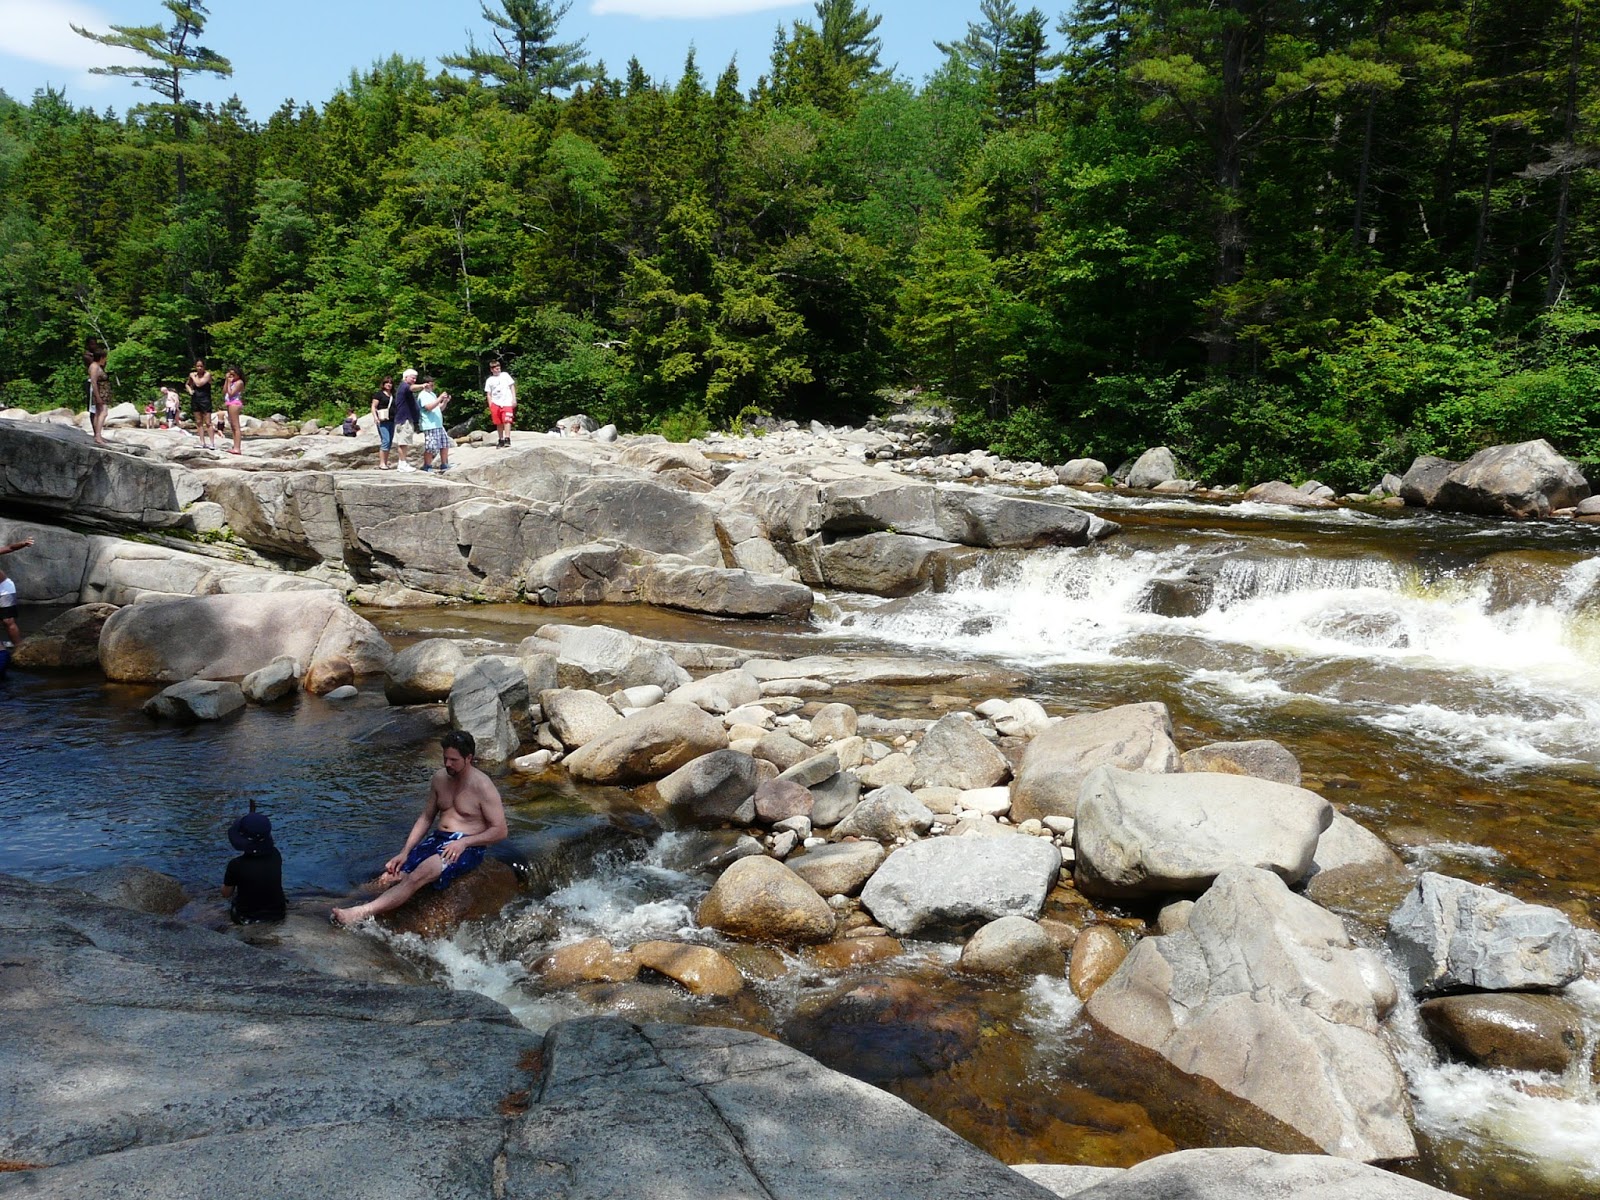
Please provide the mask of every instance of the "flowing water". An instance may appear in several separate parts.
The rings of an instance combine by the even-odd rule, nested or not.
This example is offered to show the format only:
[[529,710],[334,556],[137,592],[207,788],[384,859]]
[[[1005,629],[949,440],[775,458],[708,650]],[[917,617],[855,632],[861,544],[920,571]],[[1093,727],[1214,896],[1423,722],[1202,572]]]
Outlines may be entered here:
[[[658,637],[735,644],[776,656],[858,651],[959,657],[1010,670],[1055,713],[1155,698],[1171,706],[1181,747],[1240,737],[1277,737],[1300,757],[1308,783],[1381,835],[1408,860],[1562,908],[1591,931],[1600,912],[1600,529],[1566,524],[1519,525],[1411,514],[1307,513],[1176,499],[1136,502],[1050,490],[1123,522],[1124,534],[1096,548],[993,553],[924,594],[897,600],[832,595],[811,627],[724,622],[635,608],[554,611],[512,606],[468,606],[377,617],[395,640],[443,634],[511,646],[546,621],[606,622]],[[594,1010],[760,1027],[902,1096],[1005,1159],[1128,1164],[1175,1147],[1226,1139],[1217,1126],[1122,1091],[1064,984],[1043,980],[1019,993],[953,977],[951,946],[909,942],[906,956],[849,973],[819,968],[803,957],[724,945],[694,925],[706,836],[658,829],[624,795],[507,777],[512,853],[526,862],[551,946],[599,935],[625,945],[651,937],[707,941],[733,954],[753,986],[733,1004],[715,1005],[643,983],[599,984],[552,994],[472,932],[444,945],[396,940],[440,979],[502,998],[531,1027]],[[0,734],[10,787],[0,792],[6,870],[48,879],[133,859],[178,876],[195,889],[212,889],[228,856],[224,830],[250,796],[273,816],[295,902],[309,907],[344,893],[402,842],[433,764],[437,709],[388,710],[374,686],[347,707],[307,698],[218,727],[155,728],[137,710],[153,689],[116,687],[91,676],[40,679],[15,672],[0,687]],[[1408,1004],[1390,1024],[1410,1082],[1424,1155],[1407,1170],[1470,1196],[1588,1198],[1600,1193],[1600,1099],[1587,1072],[1560,1079],[1470,1068],[1437,1059]],[[924,715],[937,688],[845,687],[833,696],[879,714]],[[1591,1056],[1600,1046],[1600,982],[1570,989],[1587,1014]],[[1376,944],[1378,927],[1357,920],[1356,936]]]

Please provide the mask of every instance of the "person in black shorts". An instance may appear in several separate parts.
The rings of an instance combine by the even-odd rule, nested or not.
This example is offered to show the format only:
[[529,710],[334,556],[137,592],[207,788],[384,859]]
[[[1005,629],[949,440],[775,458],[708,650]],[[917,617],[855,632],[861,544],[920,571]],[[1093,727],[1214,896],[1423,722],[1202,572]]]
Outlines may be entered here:
[[282,921],[286,914],[286,900],[282,886],[282,858],[272,839],[270,819],[256,811],[252,800],[250,811],[235,822],[228,832],[229,842],[242,853],[227,864],[222,890],[222,896],[230,901],[230,915],[236,924]]
[[186,381],[185,389],[191,398],[191,406],[202,448],[215,450],[215,429],[212,417],[213,410],[212,389],[213,379],[203,359],[197,359]]

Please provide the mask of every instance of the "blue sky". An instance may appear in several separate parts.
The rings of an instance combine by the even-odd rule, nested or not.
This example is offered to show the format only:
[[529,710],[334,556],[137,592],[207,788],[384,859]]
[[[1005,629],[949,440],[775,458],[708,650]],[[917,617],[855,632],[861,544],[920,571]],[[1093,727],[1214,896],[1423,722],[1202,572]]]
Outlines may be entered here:
[[[469,30],[482,42],[488,39],[476,0],[213,0],[204,43],[233,62],[231,79],[197,81],[192,92],[201,101],[220,101],[237,92],[253,116],[264,120],[287,98],[321,104],[357,69],[396,52],[438,67],[437,56],[464,48]],[[591,61],[603,59],[612,75],[621,75],[629,55],[636,55],[652,78],[676,79],[691,43],[703,74],[712,80],[736,53],[745,89],[766,69],[775,26],[814,14],[810,0],[575,0],[561,27],[563,38],[585,37]],[[70,23],[104,31],[112,22],[128,25],[157,23],[168,15],[157,0],[0,0],[0,89],[24,103],[46,83],[65,90],[73,103],[124,110],[147,96],[124,81],[92,76],[86,68],[118,61],[111,52],[71,33]],[[933,40],[954,41],[978,15],[978,0],[880,0],[866,6],[881,17],[882,61],[917,82],[939,64]],[[1044,6],[1053,24],[1058,9]]]

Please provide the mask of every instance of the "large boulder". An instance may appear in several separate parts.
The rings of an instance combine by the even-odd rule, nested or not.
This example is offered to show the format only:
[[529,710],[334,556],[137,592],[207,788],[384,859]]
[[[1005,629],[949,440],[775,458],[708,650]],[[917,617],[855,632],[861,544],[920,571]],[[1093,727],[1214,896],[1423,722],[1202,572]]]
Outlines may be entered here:
[[359,675],[384,671],[392,653],[377,628],[354,613],[331,591],[246,595],[212,595],[142,603],[121,608],[105,622],[99,645],[99,662],[108,679],[119,682],[162,683],[194,678],[223,679],[242,677],[285,654],[306,664],[338,655],[347,658]]
[[978,731],[975,721],[953,713],[940,718],[927,732],[911,756],[914,769],[912,787],[944,786],[966,790],[991,787],[1006,780],[1010,773],[1010,767],[1003,755]]
[[1320,834],[1332,823],[1333,810],[1325,799],[1307,790],[1250,777],[1213,774],[1152,775],[1102,766],[1084,782],[1074,828],[1075,882],[1085,894],[1122,898],[1203,891],[1221,871],[1238,865],[1271,869],[1291,883],[1299,883],[1310,870]]
[[486,764],[500,764],[515,756],[520,744],[512,720],[513,711],[526,707],[528,700],[527,680],[518,659],[510,656],[485,656],[473,660],[456,673],[447,701],[447,714],[452,728],[470,733],[474,740],[477,760]]
[[1412,991],[1423,993],[1467,988],[1488,991],[1562,987],[1579,977],[1584,968],[1584,954],[1569,917],[1555,908],[1525,903],[1494,889],[1427,871],[1389,920],[1388,941],[1407,973]]
[[894,850],[866,883],[861,902],[878,922],[898,935],[961,930],[1013,914],[1038,919],[1047,896],[1056,883],[1062,860],[1060,852],[1050,841],[1018,834],[983,838],[936,838],[913,843]]
[[1242,498],[1247,501],[1290,507],[1312,509],[1330,509],[1338,506],[1330,500],[1303,492],[1286,482],[1274,480],[1253,486],[1246,491]]
[[1072,459],[1054,469],[1059,483],[1066,486],[1075,487],[1103,482],[1110,473],[1104,462],[1090,458]]
[[674,703],[695,705],[711,713],[722,714],[759,701],[761,694],[759,680],[741,668],[716,673],[683,685],[670,694]]
[[583,746],[605,734],[623,720],[615,708],[600,693],[584,689],[557,688],[541,691],[538,695],[539,704],[556,737],[569,749]]
[[1574,507],[1591,493],[1579,466],[1557,453],[1549,443],[1541,439],[1513,445],[1494,446],[1479,452],[1449,473],[1438,488],[1430,506],[1434,509],[1524,519],[1548,516],[1553,510]]
[[224,681],[189,680],[169,687],[145,703],[142,710],[152,718],[185,723],[220,720],[237,715],[246,706],[245,696],[238,684]]
[[939,564],[961,549],[956,543],[936,539],[889,532],[879,532],[837,541],[821,548],[817,555],[822,583],[833,588],[890,597],[906,596],[928,587]]
[[541,1058],[543,1069],[530,1111],[505,1137],[506,1195],[585,1197],[648,1197],[654,1200],[761,1197],[765,1200],[877,1200],[888,1187],[919,1200],[1051,1200],[1049,1194],[890,1093],[827,1069],[797,1050],[752,1031],[689,1025],[633,1025],[612,1017],[561,1022],[548,1032]]
[[589,782],[607,784],[633,784],[659,779],[700,756],[727,747],[727,734],[722,722],[696,706],[673,703],[669,701],[628,716],[569,755],[563,762],[572,777]]
[[78,606],[55,618],[31,634],[17,648],[12,657],[12,666],[29,670],[74,669],[98,665],[99,640],[105,622],[116,609],[114,605],[97,603]]
[[457,675],[467,661],[465,653],[454,639],[429,637],[396,653],[385,674],[384,694],[390,704],[402,705],[438,702],[448,698]]
[[264,553],[309,562],[343,560],[344,532],[340,517],[334,475],[326,471],[265,472],[256,471],[207,470],[202,476],[207,501],[220,505],[228,528],[235,538]]
[[32,538],[35,544],[5,563],[7,572],[16,583],[19,603],[57,606],[79,603],[93,539],[83,534],[58,527],[0,518],[0,543],[9,544]]
[[802,620],[810,615],[814,599],[811,589],[802,583],[775,576],[761,576],[742,569],[699,565],[672,566],[656,563],[635,569],[634,582],[637,598],[644,603],[724,617],[785,617]]
[[1046,729],[1030,743],[1019,766],[1013,789],[1012,818],[1018,822],[1050,816],[1075,816],[1083,781],[1099,766],[1113,766],[1124,770],[1164,773],[1179,770],[1180,757],[1172,738],[1171,717],[1164,703],[1152,702],[1126,705],[1069,717]]
[[632,948],[630,953],[640,966],[672,980],[694,995],[726,999],[737,994],[744,988],[744,979],[736,967],[726,956],[708,947],[668,941],[647,941]]
[[1537,1071],[1565,1074],[1586,1043],[1583,1010],[1565,996],[1518,992],[1462,994],[1432,998],[1419,1005],[1419,1014],[1432,1036],[1458,1057],[1478,1066],[1517,1071]]
[[702,901],[697,914],[698,923],[741,940],[791,944],[826,941],[833,935],[836,923],[832,909],[812,887],[781,862],[763,855],[740,859],[725,870]]
[[1188,1076],[1197,1076],[1236,1096],[1328,1154],[1361,1161],[1407,1158],[1415,1154],[1403,1076],[1379,1032],[1377,976],[1387,977],[1373,955],[1355,948],[1340,919],[1294,893],[1272,872],[1238,866],[1224,871],[1195,905],[1184,930],[1140,941],[1110,980],[1089,996],[1085,1010],[1098,1027],[1154,1052]]
[[824,897],[855,894],[885,860],[886,854],[882,846],[873,840],[834,843],[815,847],[788,861],[789,868]]
[[659,781],[656,786],[659,797],[666,805],[688,807],[697,820],[718,822],[739,819],[763,779],[761,764],[749,755],[725,748],[698,757]]
[[1446,459],[1426,455],[1417,457],[1405,473],[1400,483],[1399,494],[1406,504],[1415,507],[1433,507],[1439,491],[1448,476],[1462,464]]
[[90,437],[75,429],[34,422],[0,421],[0,497],[6,508],[59,514],[75,523],[121,528],[173,528],[184,524],[184,510],[204,495],[198,474],[178,465],[95,446]]
[[930,830],[934,821],[933,813],[906,788],[892,785],[868,792],[845,818],[837,822],[834,834],[839,837],[859,837],[884,842],[920,837]]
[[485,858],[477,867],[458,877],[442,890],[431,886],[421,888],[400,907],[379,915],[378,922],[392,932],[411,934],[429,940],[448,939],[465,923],[495,917],[521,895],[519,877],[513,867],[491,856]]
[[1161,446],[1146,450],[1130,468],[1126,482],[1130,488],[1149,489],[1178,478],[1178,469],[1175,457],[1168,447]]
[[100,602],[127,605],[152,599],[229,594],[318,591],[337,602],[341,598],[326,581],[238,563],[231,560],[179,550],[167,546],[96,534],[88,538],[80,597],[83,603]]

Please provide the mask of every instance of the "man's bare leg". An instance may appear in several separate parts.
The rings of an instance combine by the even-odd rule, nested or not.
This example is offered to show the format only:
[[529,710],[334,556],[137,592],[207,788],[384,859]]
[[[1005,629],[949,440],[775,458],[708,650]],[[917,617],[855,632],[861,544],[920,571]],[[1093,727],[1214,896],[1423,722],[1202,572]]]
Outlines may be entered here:
[[437,880],[444,870],[443,860],[436,854],[422,861],[409,875],[404,876],[374,899],[363,904],[347,908],[334,908],[330,916],[338,924],[349,926],[371,917],[398,907],[424,886]]

